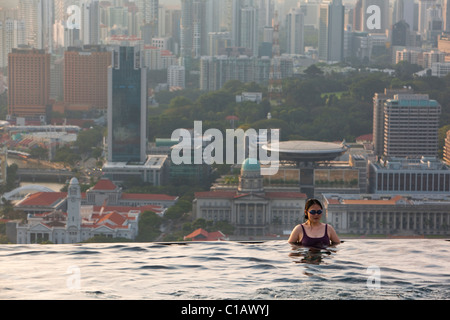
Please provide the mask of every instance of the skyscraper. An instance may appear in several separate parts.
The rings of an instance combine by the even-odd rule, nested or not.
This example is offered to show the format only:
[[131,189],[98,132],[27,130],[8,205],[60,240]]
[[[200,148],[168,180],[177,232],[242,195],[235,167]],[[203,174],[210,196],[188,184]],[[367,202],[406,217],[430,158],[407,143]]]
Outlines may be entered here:
[[449,31],[450,33],[450,0],[442,0],[442,8],[443,26],[443,31],[448,33]]
[[436,157],[438,149],[438,138],[439,118],[441,111],[441,105],[435,100],[430,100],[428,94],[396,94],[394,98],[386,101],[384,107],[384,155],[388,157],[416,157],[425,156]]
[[53,2],[50,0],[19,0],[19,19],[23,20],[25,24],[25,43],[30,46],[37,49],[43,49],[48,52],[52,52],[53,46]]
[[427,10],[432,7],[436,5],[436,0],[419,0],[419,9],[418,28],[418,32],[423,35],[425,34],[427,27]]
[[107,114],[108,120],[108,162],[142,163],[146,160],[147,126],[147,115],[146,108],[147,96],[146,69],[142,67],[141,58],[141,53],[138,47],[115,47],[113,53],[113,63],[108,70],[108,110]]
[[373,100],[373,136],[374,154],[377,156],[382,156],[384,151],[384,105],[387,100],[393,99],[396,94],[404,94],[408,93],[413,94],[413,90],[410,88],[402,88],[400,89],[385,89],[383,93],[375,93]]
[[25,117],[33,117],[47,114],[47,108],[49,105],[50,83],[50,55],[43,50],[31,48],[24,48],[22,49],[13,49],[8,58],[8,114],[12,116]]
[[68,106],[73,105],[78,105],[82,104],[100,110],[106,111],[108,103],[107,99],[108,77],[108,68],[111,64],[111,52],[106,50],[106,48],[101,46],[85,46],[83,47],[69,47],[64,54],[64,101]]
[[345,9],[342,4],[342,0],[332,0],[323,2],[320,6],[319,17],[319,59],[327,61],[342,61],[344,49],[344,17]]
[[240,18],[241,19],[240,26],[240,33],[239,42],[237,46],[247,48],[251,50],[254,56],[258,56],[258,13],[256,7],[246,7],[241,9]]
[[304,53],[304,16],[300,9],[293,8],[287,15],[286,20],[287,42],[287,53],[294,54],[300,54]]

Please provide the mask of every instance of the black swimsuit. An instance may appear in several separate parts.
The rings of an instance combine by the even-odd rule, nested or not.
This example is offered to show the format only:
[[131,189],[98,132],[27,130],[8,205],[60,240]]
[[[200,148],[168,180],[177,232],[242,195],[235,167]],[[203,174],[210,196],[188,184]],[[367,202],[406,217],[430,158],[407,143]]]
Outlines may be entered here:
[[301,225],[303,232],[303,236],[301,241],[301,245],[308,247],[326,247],[330,245],[330,241],[327,230],[327,223],[325,226],[325,235],[319,238],[310,237],[306,234],[305,229],[303,225]]

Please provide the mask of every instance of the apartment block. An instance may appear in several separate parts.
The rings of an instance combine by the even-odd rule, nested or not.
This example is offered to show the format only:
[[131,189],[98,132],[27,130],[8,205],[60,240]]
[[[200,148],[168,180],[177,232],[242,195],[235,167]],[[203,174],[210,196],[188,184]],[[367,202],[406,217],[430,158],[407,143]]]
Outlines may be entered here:
[[10,116],[23,117],[32,117],[45,115],[49,106],[50,84],[50,55],[43,50],[28,48],[23,48],[19,49],[12,49],[12,51],[8,56],[8,113]]
[[428,94],[396,94],[393,99],[387,100],[384,106],[384,155],[390,157],[412,157],[429,156],[433,157],[437,156],[438,146],[438,137],[439,119],[441,112],[441,105],[435,100],[430,100]]
[[68,107],[78,105],[85,105],[91,108],[106,111],[107,107],[107,94],[108,82],[107,74],[108,68],[111,64],[111,52],[102,46],[92,46],[89,45],[81,47],[69,47],[64,56],[64,101]]

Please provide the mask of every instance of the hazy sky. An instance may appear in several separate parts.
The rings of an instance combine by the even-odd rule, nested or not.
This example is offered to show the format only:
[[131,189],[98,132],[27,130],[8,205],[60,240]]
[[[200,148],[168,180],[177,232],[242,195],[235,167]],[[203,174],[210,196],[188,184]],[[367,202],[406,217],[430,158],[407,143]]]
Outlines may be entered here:
[[[9,8],[17,6],[18,2],[18,0],[0,0],[0,7],[7,7]],[[180,0],[160,0],[161,5],[162,4],[175,5],[180,4]],[[357,0],[345,0],[343,2],[354,2]],[[281,0],[277,0],[279,1]]]

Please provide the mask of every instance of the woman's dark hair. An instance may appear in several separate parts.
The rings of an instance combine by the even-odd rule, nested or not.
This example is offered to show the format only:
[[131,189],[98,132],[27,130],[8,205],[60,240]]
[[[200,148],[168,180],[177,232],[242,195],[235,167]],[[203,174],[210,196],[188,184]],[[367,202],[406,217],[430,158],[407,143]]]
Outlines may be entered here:
[[306,222],[308,219],[308,211],[311,206],[315,205],[319,205],[322,210],[323,208],[323,207],[321,203],[318,199],[313,198],[309,198],[305,203],[305,210],[304,212],[305,216],[304,218]]

